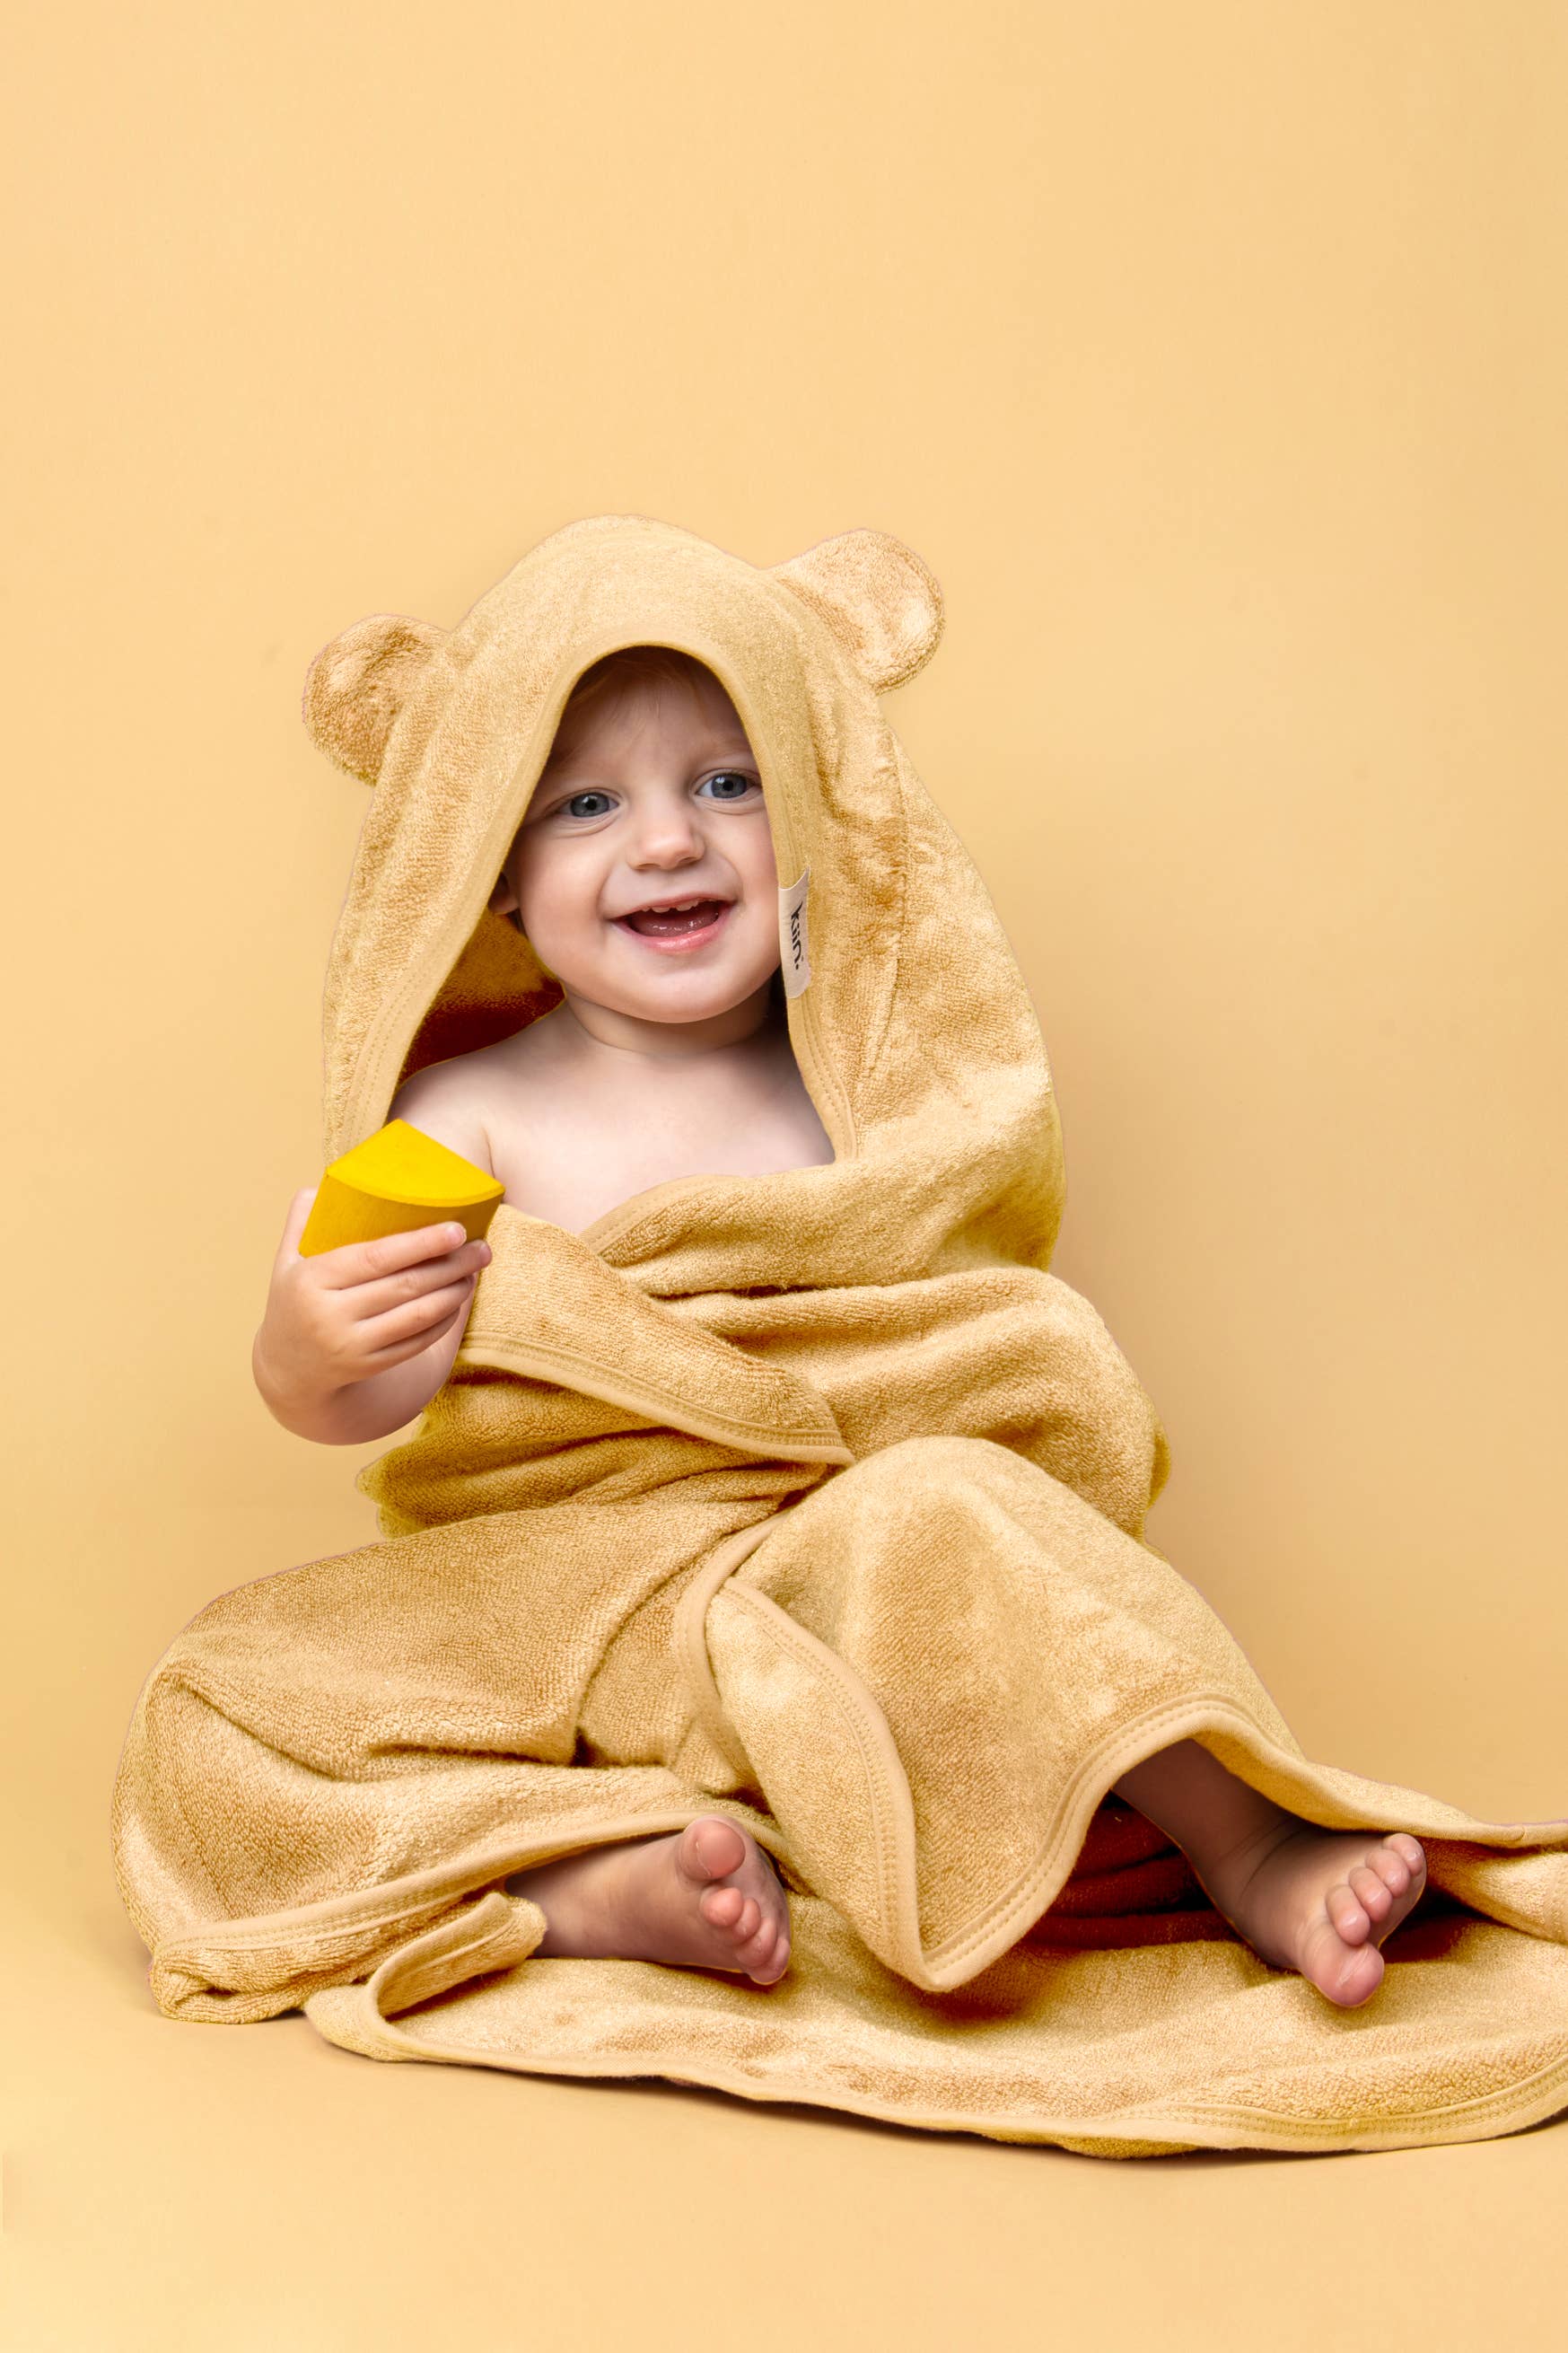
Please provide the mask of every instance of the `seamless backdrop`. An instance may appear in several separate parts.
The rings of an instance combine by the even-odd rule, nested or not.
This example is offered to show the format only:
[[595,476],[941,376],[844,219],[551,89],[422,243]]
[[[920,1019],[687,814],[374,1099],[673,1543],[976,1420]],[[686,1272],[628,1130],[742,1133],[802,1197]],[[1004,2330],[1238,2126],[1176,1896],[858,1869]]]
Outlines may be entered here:
[[[6,2203],[21,2346],[353,2347],[570,2325],[584,2344],[685,2342],[690,2316],[668,2266],[703,2198],[794,2216],[795,2291],[749,2308],[749,2342],[1010,2340],[1039,2307],[1076,2323],[1130,2222],[1154,2259],[1122,2285],[1126,2343],[1169,2321],[1171,2280],[1204,2343],[1306,2344],[1343,2305],[1316,2251],[1363,2278],[1412,2255],[1383,2335],[1434,2318],[1542,2342],[1568,2124],[1464,2148],[1326,2161],[1173,2158],[1131,2168],[745,2109],[699,2095],[377,2067],[323,2052],[300,2020],[234,2034],[158,2020],[108,1865],[108,1791],[137,1686],[174,1630],[216,1591],[374,1535],[352,1473],[380,1449],[314,1450],[270,1423],[249,1382],[248,1350],[289,1194],[321,1174],[319,995],[364,793],[312,752],[298,712],[310,657],[361,614],[401,610],[448,625],[544,532],[594,511],[649,512],[769,564],[861,522],[905,538],[943,584],[945,641],[889,714],[985,875],[1037,998],[1065,1123],[1069,1201],[1056,1270],[1095,1301],[1163,1412],[1174,1464],[1148,1534],[1235,1630],[1309,1754],[1510,1820],[1568,1811],[1568,1559],[1564,1551],[1564,635],[1568,19],[1554,5],[1072,5],[693,7],[200,7],[163,0],[18,22],[5,106],[8,554],[6,1388],[11,2105]],[[1468,2288],[1424,2257],[1506,2215],[1510,2259]]]

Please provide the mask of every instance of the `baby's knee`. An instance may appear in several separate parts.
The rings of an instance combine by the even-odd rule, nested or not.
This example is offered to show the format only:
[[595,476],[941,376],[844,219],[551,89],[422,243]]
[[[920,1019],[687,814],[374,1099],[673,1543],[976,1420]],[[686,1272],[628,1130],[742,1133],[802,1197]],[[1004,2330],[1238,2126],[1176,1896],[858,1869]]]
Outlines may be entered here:
[[928,1463],[933,1467],[947,1463],[956,1466],[984,1463],[994,1456],[1008,1457],[1011,1451],[990,1439],[957,1433],[929,1433],[900,1439],[862,1460],[865,1466],[878,1465],[885,1469],[896,1465],[906,1473],[911,1465]]
[[827,1487],[851,1478],[858,1497],[898,1519],[950,1518],[954,1512],[984,1514],[995,1504],[1018,1496],[1020,1489],[1057,1483],[1014,1451],[990,1439],[958,1434],[934,1434],[901,1439],[859,1461]]

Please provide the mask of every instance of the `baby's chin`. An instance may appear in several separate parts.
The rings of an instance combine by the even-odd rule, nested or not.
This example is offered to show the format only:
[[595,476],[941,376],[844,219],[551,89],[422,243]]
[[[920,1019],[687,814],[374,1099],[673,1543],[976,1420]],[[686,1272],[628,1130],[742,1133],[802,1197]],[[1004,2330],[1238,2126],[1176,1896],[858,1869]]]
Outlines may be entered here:
[[671,975],[660,987],[627,979],[624,972],[607,972],[601,966],[562,965],[554,969],[567,998],[576,997],[631,1018],[673,1027],[713,1020],[763,997],[765,1001],[773,994],[780,965],[776,963],[763,972],[723,973],[689,971]]

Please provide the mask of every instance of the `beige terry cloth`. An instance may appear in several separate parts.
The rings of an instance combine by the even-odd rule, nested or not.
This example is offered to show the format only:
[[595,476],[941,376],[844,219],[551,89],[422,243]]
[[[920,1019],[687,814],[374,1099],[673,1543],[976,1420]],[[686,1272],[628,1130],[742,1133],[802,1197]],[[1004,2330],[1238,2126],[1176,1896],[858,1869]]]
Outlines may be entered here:
[[[1094,1308],[1048,1271],[1064,1188],[1058,1116],[1037,1016],[986,892],[889,726],[879,696],[920,668],[942,628],[937,583],[896,539],[857,530],[767,569],[648,517],[600,516],[546,537],[451,630],[382,615],[345,631],[311,666],[305,716],[320,746],[374,786],[331,958],[325,1004],[325,1153],[333,1157],[376,1130],[412,1071],[515,1032],[560,997],[524,939],[485,904],[576,676],[611,648],[653,640],[694,653],[728,688],[759,762],[776,850],[789,1033],[836,1157],[825,1166],[661,1182],[574,1234],[502,1203],[455,1370],[413,1434],[362,1473],[384,1540],[224,1593],[186,1626],[142,1690],[114,1789],[114,1854],[159,2005],[183,2019],[249,2021],[300,2007],[329,2041],[368,2055],[596,2076],[649,2075],[1116,2157],[1204,2147],[1374,2150],[1510,2133],[1568,2105],[1568,1820],[1503,1824],[1307,1757],[1226,1628],[1142,1533],[1169,1460],[1155,1411]],[[1184,1735],[1309,1820],[1422,1838],[1431,1879],[1369,2003],[1348,2010],[1255,1955],[1215,1912],[1171,1841],[1109,1792],[1133,1763]],[[716,1807],[752,1827],[792,1889],[794,1956],[779,1985],[637,1962],[532,1958],[543,1917],[504,1882],[533,1861],[681,1824]]]

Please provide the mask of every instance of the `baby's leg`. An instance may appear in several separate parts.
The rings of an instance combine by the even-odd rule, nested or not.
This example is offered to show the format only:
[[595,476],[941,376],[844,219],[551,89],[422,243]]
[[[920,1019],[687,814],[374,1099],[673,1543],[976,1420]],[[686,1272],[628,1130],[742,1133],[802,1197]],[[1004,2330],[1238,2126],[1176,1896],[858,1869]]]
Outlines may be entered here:
[[768,1859],[749,1833],[723,1816],[708,1815],[670,1835],[609,1843],[516,1873],[504,1883],[508,1892],[531,1899],[545,1915],[548,1933],[535,1950],[541,1957],[571,1956],[647,1960],[747,1974],[757,1984],[772,1984],[784,1974],[789,1957],[788,1901]]
[[1185,1738],[1153,1755],[1121,1777],[1114,1789],[1181,1846],[1215,1907],[1266,1962],[1299,1971],[1339,2006],[1358,2006],[1371,1998],[1385,1967],[1377,1947],[1409,1914],[1426,1885],[1426,1858],[1412,1834],[1328,1831],[1278,1806],[1235,1776],[1197,1742]]

